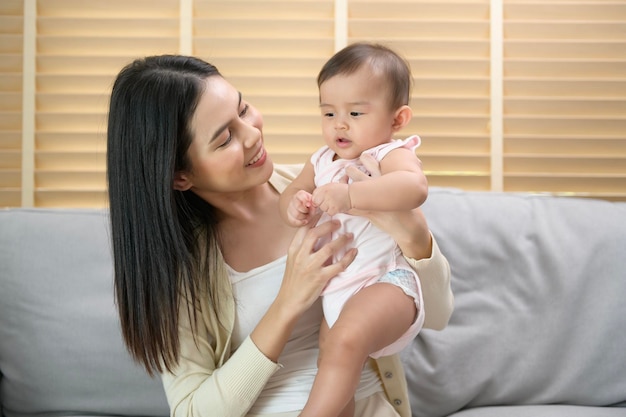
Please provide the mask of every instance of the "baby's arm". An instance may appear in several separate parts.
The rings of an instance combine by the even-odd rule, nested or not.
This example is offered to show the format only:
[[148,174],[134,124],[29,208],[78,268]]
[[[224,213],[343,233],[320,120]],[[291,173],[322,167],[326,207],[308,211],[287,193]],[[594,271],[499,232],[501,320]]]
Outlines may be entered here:
[[412,149],[400,148],[390,151],[380,163],[381,176],[365,181],[354,182],[350,184],[349,195],[352,209],[379,211],[395,211],[408,210],[418,207],[424,203],[428,194],[428,181],[421,168],[421,162]]
[[310,218],[316,212],[316,207],[313,202],[311,193],[314,188],[314,170],[312,165],[309,160],[304,166],[300,173],[287,187],[280,196],[280,212],[283,219],[286,223],[292,226],[297,227],[307,224]]

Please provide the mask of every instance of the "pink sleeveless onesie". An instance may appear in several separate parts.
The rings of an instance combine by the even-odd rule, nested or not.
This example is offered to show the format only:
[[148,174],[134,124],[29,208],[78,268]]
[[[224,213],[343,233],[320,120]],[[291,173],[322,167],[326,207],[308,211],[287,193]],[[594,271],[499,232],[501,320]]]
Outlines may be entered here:
[[[403,285],[398,285],[414,298],[419,313],[413,324],[401,338],[392,344],[370,355],[374,358],[391,355],[397,353],[410,343],[421,329],[424,319],[423,305],[419,279],[414,271],[406,261],[396,243],[389,235],[376,227],[363,217],[341,213],[332,217],[341,221],[342,227],[335,233],[342,234],[351,231],[354,235],[353,245],[359,249],[357,257],[347,269],[330,280],[322,293],[324,314],[330,328],[335,323],[344,304],[350,297],[361,289],[377,282],[388,272],[399,269],[407,271],[414,277],[417,291],[407,292]],[[366,172],[359,159],[349,160],[338,159],[334,161],[335,152],[325,145],[310,157],[315,170],[315,187],[331,182],[336,182],[345,176],[345,170],[347,166],[353,165]],[[365,151],[380,161],[392,150],[401,147],[413,150],[419,146],[421,140],[417,135],[403,140],[394,140]],[[318,223],[330,220],[331,216],[324,213]],[[338,253],[335,257],[340,258],[344,253]]]

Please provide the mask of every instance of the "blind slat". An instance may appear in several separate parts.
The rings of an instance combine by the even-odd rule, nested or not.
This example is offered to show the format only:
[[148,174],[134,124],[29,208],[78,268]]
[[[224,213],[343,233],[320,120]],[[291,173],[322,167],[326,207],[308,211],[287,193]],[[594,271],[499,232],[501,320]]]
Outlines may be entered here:
[[[419,133],[423,142],[418,151],[431,186],[447,186],[473,190],[490,190],[494,173],[502,177],[504,191],[529,191],[626,201],[626,2],[604,0],[502,0],[502,101],[492,101],[492,44],[490,0],[347,0],[347,42],[366,40],[387,43],[409,60],[415,80],[410,104],[415,116],[398,137]],[[103,3],[78,0],[37,1],[34,198],[35,206],[101,207],[106,205],[105,157],[108,98],[115,74],[136,56],[179,52],[181,25],[187,23],[192,53],[215,64],[229,81],[263,114],[265,143],[275,163],[301,163],[322,144],[316,75],[335,48],[334,0],[192,0],[192,13],[180,15],[180,0],[111,0]],[[0,207],[21,205],[22,131],[23,0],[5,0],[0,7]],[[492,148],[492,108],[494,102],[502,106],[502,167],[497,169],[490,163]]]

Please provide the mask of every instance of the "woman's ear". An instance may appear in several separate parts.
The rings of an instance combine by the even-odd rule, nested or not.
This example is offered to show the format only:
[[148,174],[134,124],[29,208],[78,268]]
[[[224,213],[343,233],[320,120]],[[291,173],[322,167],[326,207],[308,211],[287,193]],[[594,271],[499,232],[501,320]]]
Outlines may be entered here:
[[393,131],[396,132],[400,130],[406,126],[410,121],[412,117],[412,109],[407,105],[403,105],[396,111],[394,117],[392,127]]
[[181,172],[176,172],[174,177],[173,188],[178,191],[185,191],[189,190],[192,186],[192,184],[187,175]]

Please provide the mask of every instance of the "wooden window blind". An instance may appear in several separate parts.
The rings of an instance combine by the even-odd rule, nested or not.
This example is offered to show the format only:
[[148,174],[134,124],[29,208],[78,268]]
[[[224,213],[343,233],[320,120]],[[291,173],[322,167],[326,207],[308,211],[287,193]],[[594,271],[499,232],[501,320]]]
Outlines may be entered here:
[[36,206],[106,206],[105,158],[108,97],[114,76],[122,66],[135,57],[153,53],[178,52],[178,20],[179,6],[177,0],[109,0],[105,2],[86,2],[77,0],[37,1],[37,31],[35,147],[35,170],[34,193]]
[[267,0],[110,0],[102,3],[73,0],[3,0],[0,11],[0,206],[75,207],[106,207],[105,155],[106,151],[106,113],[112,80],[118,71],[135,57],[163,53],[191,53],[212,62],[264,114],[264,138],[275,163],[300,163],[323,142],[320,135],[316,75],[326,59],[345,43],[364,39],[388,43],[409,59],[415,79],[411,106],[415,112],[412,123],[399,135],[420,134],[424,143],[418,150],[431,185],[477,190],[529,191],[626,201],[626,2],[615,0]]
[[504,49],[503,75],[504,143],[504,189],[511,191],[528,191],[602,198],[612,200],[626,200],[626,1],[610,1],[553,0],[549,1],[505,0],[503,7]]
[[429,184],[435,186],[453,186],[471,190],[488,190],[490,186],[490,134],[489,130],[490,114],[490,7],[489,0],[455,1],[349,0],[348,5],[348,42],[360,40],[384,42],[400,52],[409,61],[415,81],[410,105],[414,115],[411,123],[399,135],[419,134],[423,143],[417,151],[429,180]]
[[4,0],[0,5],[0,206],[19,206],[21,202],[21,174],[22,100],[23,20],[23,3],[18,0]]
[[193,53],[216,65],[227,79],[243,93],[244,97],[260,110],[264,118],[264,137],[267,149],[275,163],[303,163],[310,153],[322,145],[316,76],[325,61],[334,51],[334,2],[330,0],[294,0],[268,1],[217,0],[203,1],[194,1],[193,40]]

